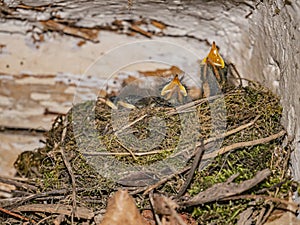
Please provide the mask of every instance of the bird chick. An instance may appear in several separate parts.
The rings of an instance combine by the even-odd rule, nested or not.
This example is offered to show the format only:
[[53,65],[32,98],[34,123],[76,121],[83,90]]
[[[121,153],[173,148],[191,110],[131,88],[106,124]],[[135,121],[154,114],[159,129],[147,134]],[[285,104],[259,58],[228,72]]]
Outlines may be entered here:
[[202,60],[202,64],[206,64],[208,63],[215,66],[223,68],[225,67],[225,64],[223,59],[220,55],[216,46],[215,42],[213,42],[211,49],[208,55]]
[[172,81],[166,85],[164,87],[161,92],[161,95],[164,96],[166,95],[166,100],[172,99],[170,98],[175,94],[177,94],[178,100],[180,102],[184,101],[183,100],[183,96],[187,96],[187,92],[185,87],[182,84],[178,76],[178,74],[176,74]]

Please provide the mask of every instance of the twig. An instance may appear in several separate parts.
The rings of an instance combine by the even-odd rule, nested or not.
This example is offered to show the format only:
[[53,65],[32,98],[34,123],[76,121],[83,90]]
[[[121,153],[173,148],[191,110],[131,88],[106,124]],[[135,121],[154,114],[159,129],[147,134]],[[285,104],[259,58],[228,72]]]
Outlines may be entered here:
[[[217,140],[231,135],[238,132],[251,126],[259,119],[260,115],[257,116],[250,122],[246,124],[240,126],[231,130],[227,131],[227,132],[216,137],[213,137],[206,140],[204,140],[204,144],[206,144]],[[201,144],[200,141],[197,145],[198,146],[202,145]]]
[[203,140],[201,146],[197,147],[196,148],[196,154],[192,165],[187,178],[185,182],[178,193],[175,198],[179,198],[185,193],[191,182],[195,172],[197,168],[200,163],[204,153],[205,149],[204,150],[204,145]]
[[239,194],[245,191],[250,189],[268,177],[271,173],[272,172],[268,169],[264,169],[264,170],[257,172],[257,174],[251,179],[244,181],[240,183],[233,183],[232,181],[236,178],[238,174],[236,174],[232,176],[224,183],[218,183],[209,188],[193,197],[190,200],[179,203],[182,206],[188,207],[191,206],[202,204],[209,202],[223,200],[221,199]]
[[[14,211],[35,212],[40,212],[58,214],[63,214],[68,216],[72,216],[73,212],[73,207],[68,205],[58,204],[30,204],[28,205],[23,205],[18,207],[14,209]],[[94,217],[94,213],[92,211],[85,207],[77,207],[76,211],[74,213],[76,217],[86,219],[91,219]]]
[[268,219],[270,215],[273,211],[275,207],[274,203],[272,202],[267,202],[269,205],[270,206],[268,210],[267,209],[267,213],[264,213],[262,218],[261,219],[259,223],[257,221],[257,225],[261,225],[265,224],[266,220]]
[[[69,191],[67,189],[64,189],[60,190],[53,190],[48,192],[33,194],[25,197],[13,198],[9,200],[13,200],[11,204],[8,204],[4,206],[6,207],[16,207],[22,204],[27,201],[28,201],[42,197],[50,196],[51,195],[64,195],[68,193]],[[3,201],[7,201],[9,199],[3,199]],[[1,200],[0,203],[2,202]]]
[[159,217],[157,213],[156,213],[154,200],[153,197],[153,190],[151,190],[149,194],[149,197],[150,203],[153,213],[155,220],[158,225],[162,225],[162,224]]
[[122,131],[132,126],[138,122],[143,119],[147,116],[148,116],[148,114],[144,114],[146,115],[143,115],[140,117],[136,119],[130,123],[126,125],[114,133],[116,135],[120,134]]
[[[260,116],[256,116],[255,119],[248,123],[240,126],[216,137],[213,137],[203,141],[205,145],[209,143],[228,136],[238,132],[251,126],[257,121]],[[97,155],[101,156],[105,155],[110,156],[108,155],[119,156],[126,156],[133,155],[129,151],[129,153],[122,153],[116,152],[118,153],[110,152],[82,152],[82,154],[86,155],[97,156]],[[168,150],[157,150],[146,152],[140,152],[134,153],[134,156],[144,156],[149,155],[162,153],[160,152],[165,151],[173,151],[170,149]],[[200,141],[198,144],[197,142],[197,146],[199,146],[201,145]]]
[[[257,117],[250,122],[228,131],[226,133],[218,135],[219,136],[214,137],[204,140],[204,146],[207,149],[211,148],[208,146],[207,145],[212,142],[223,138],[231,135],[238,132],[251,126],[257,121],[260,116],[259,114]],[[201,142],[198,142],[196,145],[197,147],[200,146],[201,146]],[[196,152],[190,156],[192,157],[194,156]],[[203,159],[207,159],[204,155]],[[181,155],[181,152],[180,153]]]
[[65,117],[65,122],[63,131],[61,136],[61,140],[60,142],[55,148],[57,147],[60,148],[60,152],[65,165],[71,178],[72,186],[72,209],[71,220],[71,224],[74,224],[74,217],[76,210],[76,182],[74,174],[71,166],[65,154],[64,150],[65,149],[59,146],[63,143],[63,142],[65,138],[67,128],[66,123],[67,123],[67,119]]
[[129,156],[133,154],[135,155],[133,156],[144,156],[148,155],[159,154],[163,152],[169,151],[173,151],[173,149],[169,149],[165,150],[155,150],[147,152],[140,152],[132,153],[132,154],[129,152],[82,152],[82,154],[92,156],[111,156],[109,155],[118,156]]
[[239,86],[240,87],[242,87],[243,86],[242,79],[236,67],[233,63],[229,63],[228,67],[233,68],[233,70],[236,74],[238,76],[237,80],[238,78],[240,83]]
[[32,185],[21,182],[13,178],[9,178],[0,176],[0,182],[2,182],[8,184],[13,185],[17,187],[29,190],[36,191],[37,189],[38,188]]
[[63,148],[59,148],[62,150],[60,152],[61,154],[65,165],[71,178],[72,184],[72,203],[73,201],[72,207],[71,224],[74,224],[74,217],[76,209],[76,184],[75,177],[72,170],[71,166],[65,155]]
[[116,140],[121,146],[127,150],[135,161],[137,161],[137,159],[134,153],[122,143],[117,139],[119,138],[116,138]]
[[294,213],[298,213],[300,208],[299,208],[298,204],[282,199],[274,197],[262,195],[246,194],[247,195],[242,195],[226,197],[220,200],[223,201],[234,200],[245,199],[261,199],[268,200],[273,202],[282,204],[291,207],[287,210],[289,210]]
[[21,220],[30,221],[33,223],[37,223],[32,219],[30,219],[26,217],[22,216],[18,214],[5,209],[1,207],[0,206],[0,211],[14,217],[21,219]]
[[190,102],[186,103],[187,104],[181,105],[179,106],[174,109],[172,108],[168,113],[167,111],[167,115],[171,115],[176,114],[180,112],[183,112],[183,110],[196,107],[199,105],[209,101],[217,99],[223,97],[223,95],[215,95],[210,97],[204,98]]
[[286,132],[283,130],[279,132],[279,133],[271,135],[267,137],[251,141],[235,143],[231,145],[220,148],[218,151],[203,155],[203,159],[207,159],[217,157],[215,156],[221,155],[233,150],[240,148],[252,146],[269,142],[283,136]]
[[44,221],[45,221],[52,218],[54,216],[52,215],[45,217],[39,221],[38,221],[36,225],[45,224]]
[[178,175],[187,171],[192,167],[190,166],[188,166],[184,168],[176,173],[170,175],[162,179],[156,183],[150,186],[144,191],[143,195],[147,195],[148,193],[152,191],[156,188],[163,184],[177,175]]

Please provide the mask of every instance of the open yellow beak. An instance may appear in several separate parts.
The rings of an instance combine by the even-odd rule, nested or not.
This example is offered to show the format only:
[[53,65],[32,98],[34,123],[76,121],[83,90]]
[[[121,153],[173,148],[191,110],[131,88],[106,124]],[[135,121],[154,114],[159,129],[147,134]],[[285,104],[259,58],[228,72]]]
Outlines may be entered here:
[[223,68],[225,67],[225,65],[224,61],[220,55],[216,46],[215,42],[213,42],[211,49],[209,53],[206,58],[205,57],[202,61],[203,64],[206,64],[208,60],[209,63],[211,63],[216,66]]
[[187,96],[187,92],[185,88],[181,83],[179,79],[177,74],[176,74],[172,81],[168,84],[162,89],[161,94],[163,96],[170,92],[174,91],[177,88],[179,88],[180,92],[183,96]]

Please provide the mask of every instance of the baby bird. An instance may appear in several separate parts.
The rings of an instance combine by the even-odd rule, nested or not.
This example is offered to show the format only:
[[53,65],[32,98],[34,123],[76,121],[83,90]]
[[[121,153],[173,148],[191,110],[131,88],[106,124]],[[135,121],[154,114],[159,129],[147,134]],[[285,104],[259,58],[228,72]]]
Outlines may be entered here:
[[182,85],[180,80],[179,79],[178,74],[176,74],[171,82],[164,86],[164,87],[161,92],[162,97],[163,96],[167,95],[166,98],[166,100],[172,99],[170,98],[175,94],[177,94],[178,100],[180,102],[184,101],[183,100],[183,96],[187,96],[187,92],[185,87]]
[[217,66],[223,68],[225,67],[225,65],[224,61],[220,55],[216,46],[215,42],[213,42],[211,49],[209,53],[206,58],[205,57],[202,61],[203,64],[208,63],[213,64],[211,65]]
[[[223,59],[220,55],[216,45],[213,41],[211,49],[208,55],[202,60],[201,64],[204,64],[203,71],[201,74],[202,86],[203,93],[204,97],[208,97],[217,94],[222,88],[222,87],[226,80],[227,79],[219,74],[218,68],[224,69],[223,68],[225,67],[225,63]],[[210,72],[209,68],[211,68],[214,76],[216,79],[216,83],[214,80],[211,76],[211,72]]]

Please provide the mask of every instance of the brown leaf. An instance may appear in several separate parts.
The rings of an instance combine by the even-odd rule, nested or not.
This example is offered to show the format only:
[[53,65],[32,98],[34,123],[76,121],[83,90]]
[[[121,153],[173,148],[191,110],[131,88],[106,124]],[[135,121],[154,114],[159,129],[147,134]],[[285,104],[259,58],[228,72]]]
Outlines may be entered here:
[[171,213],[170,206],[173,209],[175,209],[179,207],[176,202],[167,197],[162,195],[154,194],[153,198],[154,202],[154,208],[157,214],[164,215],[171,215]]
[[143,218],[146,220],[146,224],[149,225],[156,225],[156,224],[153,213],[151,210],[143,210],[142,213]]
[[119,190],[119,191],[115,193],[113,197],[109,199],[108,204],[107,211],[101,224],[102,225],[145,225],[147,224],[140,214],[136,206],[133,198],[128,194],[127,190]]

